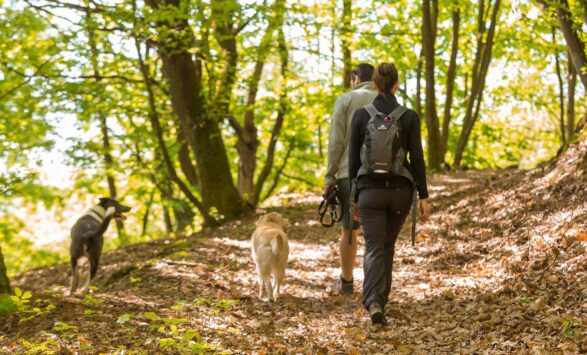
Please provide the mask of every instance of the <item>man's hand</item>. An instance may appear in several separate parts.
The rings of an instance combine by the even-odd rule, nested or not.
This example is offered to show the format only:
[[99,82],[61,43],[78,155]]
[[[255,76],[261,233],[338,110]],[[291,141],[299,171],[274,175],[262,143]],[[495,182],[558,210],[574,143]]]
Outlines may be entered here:
[[431,208],[429,203],[428,200],[419,200],[419,210],[421,217],[423,221],[427,221],[430,215]]
[[331,190],[335,188],[336,184],[332,183],[334,184],[329,184],[325,185],[323,193],[323,197],[325,197],[329,194]]

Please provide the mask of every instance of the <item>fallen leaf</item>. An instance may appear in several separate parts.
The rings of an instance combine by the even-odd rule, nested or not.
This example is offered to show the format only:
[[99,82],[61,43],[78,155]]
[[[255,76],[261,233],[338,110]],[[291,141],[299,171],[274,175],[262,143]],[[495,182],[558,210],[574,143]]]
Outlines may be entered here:
[[577,241],[586,242],[587,242],[587,231],[581,231],[583,232],[579,232],[575,238]]

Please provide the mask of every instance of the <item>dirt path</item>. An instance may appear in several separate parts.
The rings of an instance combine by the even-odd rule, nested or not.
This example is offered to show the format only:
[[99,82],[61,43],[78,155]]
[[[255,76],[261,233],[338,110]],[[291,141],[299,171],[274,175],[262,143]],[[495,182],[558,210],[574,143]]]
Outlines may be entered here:
[[[32,291],[41,310],[31,319],[19,323],[14,315],[0,325],[0,350],[8,353],[44,351],[94,353],[182,353],[215,352],[240,353],[387,353],[410,354],[499,353],[542,354],[587,352],[587,280],[584,259],[572,261],[584,252],[584,243],[576,242],[557,252],[565,255],[554,260],[547,240],[544,253],[530,236],[514,233],[533,221],[527,212],[527,222],[516,218],[517,201],[502,197],[522,175],[513,173],[496,185],[494,173],[469,173],[434,178],[432,189],[435,196],[433,217],[422,229],[415,249],[404,232],[397,246],[391,302],[386,311],[392,323],[384,329],[371,327],[360,304],[361,267],[355,269],[355,297],[331,296],[330,288],[338,275],[337,230],[320,227],[315,220],[315,196],[283,198],[279,211],[290,219],[290,260],[284,295],[277,303],[269,304],[255,299],[256,288],[248,241],[255,220],[251,218],[184,240],[170,240],[132,246],[106,255],[97,287],[86,297],[62,297],[67,281],[65,265],[26,273],[16,280],[16,285]],[[587,213],[573,218],[580,231],[587,223]],[[510,207],[497,206],[500,201]],[[548,218],[546,209],[541,218]]]

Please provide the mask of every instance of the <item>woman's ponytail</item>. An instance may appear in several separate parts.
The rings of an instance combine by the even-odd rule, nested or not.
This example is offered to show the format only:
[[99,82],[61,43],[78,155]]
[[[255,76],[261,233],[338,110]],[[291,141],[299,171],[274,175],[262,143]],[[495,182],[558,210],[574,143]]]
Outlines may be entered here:
[[386,94],[390,94],[393,87],[398,81],[398,71],[393,63],[381,63],[376,69],[373,76],[373,80],[375,84],[379,91]]

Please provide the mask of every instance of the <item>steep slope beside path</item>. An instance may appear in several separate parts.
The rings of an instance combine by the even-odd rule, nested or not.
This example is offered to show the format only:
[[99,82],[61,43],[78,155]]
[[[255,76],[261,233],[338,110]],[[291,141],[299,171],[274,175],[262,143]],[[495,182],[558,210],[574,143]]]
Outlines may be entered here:
[[[371,328],[357,296],[350,298],[332,296],[329,290],[339,272],[335,229],[323,229],[316,221],[314,196],[304,196],[308,201],[299,205],[300,196],[282,197],[281,203],[290,207],[276,208],[290,219],[291,254],[284,295],[275,305],[256,300],[256,288],[248,241],[254,226],[253,217],[183,240],[168,240],[133,246],[107,254],[95,290],[85,297],[63,297],[68,274],[66,265],[28,272],[14,280],[15,285],[33,292],[42,311],[32,319],[20,323],[15,315],[0,323],[0,349],[7,353],[43,348],[64,352],[113,353],[123,348],[141,353],[201,351],[239,353],[261,352],[306,353],[338,352],[359,353],[469,353],[487,351],[494,353],[577,353],[586,350],[587,288],[585,244],[581,239],[586,226],[585,191],[576,188],[586,181],[578,159],[568,164],[576,169],[565,178],[546,187],[539,181],[563,165],[528,172],[510,171],[461,173],[435,177],[432,182],[435,212],[430,221],[423,226],[415,249],[411,247],[407,233],[401,237],[396,254],[392,300],[387,312],[393,323],[385,329]],[[360,290],[362,269],[355,269],[355,289]]]

